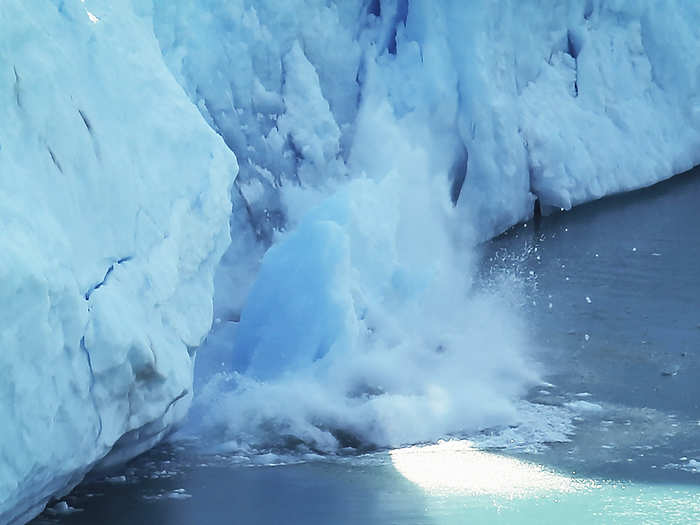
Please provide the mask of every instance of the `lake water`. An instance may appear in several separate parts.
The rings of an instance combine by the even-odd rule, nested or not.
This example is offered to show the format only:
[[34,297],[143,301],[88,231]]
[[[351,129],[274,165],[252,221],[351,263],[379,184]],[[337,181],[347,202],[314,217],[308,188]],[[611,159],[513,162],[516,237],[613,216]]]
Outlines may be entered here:
[[[514,439],[511,447],[496,443],[485,452],[463,440],[344,458],[292,458],[283,464],[273,457],[250,459],[202,456],[186,443],[166,444],[129,463],[121,473],[83,483],[65,501],[80,511],[67,514],[45,512],[33,524],[126,524],[429,523],[700,523],[700,168],[648,189],[606,199],[519,226],[484,246],[483,283],[505,271],[517,273],[526,284],[528,301],[524,306],[548,384],[533,389],[529,397],[531,405],[571,413],[571,441],[537,446]],[[488,431],[479,437],[482,447],[490,441]]]

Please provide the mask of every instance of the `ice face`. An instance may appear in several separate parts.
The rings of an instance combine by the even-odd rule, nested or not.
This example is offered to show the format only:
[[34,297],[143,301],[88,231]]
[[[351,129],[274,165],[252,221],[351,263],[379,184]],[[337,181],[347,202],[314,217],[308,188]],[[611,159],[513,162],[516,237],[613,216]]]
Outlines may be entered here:
[[[242,166],[233,194],[232,226],[242,233],[236,237],[217,276],[216,315],[226,320],[238,317],[262,253],[280,229],[293,227],[310,208],[366,167],[353,161],[357,145],[373,140],[373,132],[358,132],[358,114],[368,101],[383,99],[417,142],[431,143],[430,170],[445,173],[451,183],[448,193],[457,204],[460,228],[473,228],[482,241],[533,215],[535,199],[543,212],[574,206],[609,194],[649,185],[700,163],[700,100],[697,95],[699,58],[688,50],[698,48],[700,7],[694,2],[675,1],[661,6],[650,2],[562,2],[548,9],[521,2],[444,2],[393,0],[363,2],[210,0],[192,5],[155,2],[155,30],[168,65],[211,125],[222,135]],[[393,156],[397,144],[374,143],[376,161]]]
[[23,522],[41,509],[51,495],[65,492],[114,447],[114,457],[126,458],[155,443],[185,413],[190,402],[193,360],[190,354],[210,327],[213,272],[229,240],[230,186],[237,169],[234,157],[196,111],[163,63],[150,18],[134,14],[128,2],[117,2],[109,9],[91,5],[92,20],[81,2],[30,4],[10,1],[3,4],[0,60],[5,66],[0,76],[0,222],[2,226],[0,258],[0,420],[0,523]]
[[106,463],[127,457],[156,442],[184,413],[190,400],[193,351],[210,326],[212,303],[219,322],[206,350],[224,358],[236,385],[222,392],[222,375],[206,384],[201,400],[215,394],[219,410],[202,415],[204,428],[224,428],[228,440],[266,441],[262,428],[333,451],[348,433],[374,443],[390,445],[435,437],[451,431],[508,421],[513,399],[536,377],[527,360],[527,342],[508,297],[511,286],[481,293],[470,290],[473,245],[532,215],[536,198],[544,212],[649,184],[700,162],[699,39],[700,6],[693,2],[560,2],[552,9],[521,2],[262,0],[205,0],[200,2],[75,0],[40,6],[9,0],[3,6],[0,157],[2,241],[0,292],[3,308],[0,395],[0,521],[22,520],[72,484],[115,446]]
[[[565,2],[548,9],[521,3],[398,1],[369,2],[365,11],[348,3],[260,1],[255,4],[209,2],[209,32],[168,30],[197,16],[193,8],[162,8],[156,32],[170,67],[236,154],[250,162],[233,195],[248,218],[240,221],[234,205],[233,223],[251,224],[259,241],[242,250],[235,241],[218,273],[216,309],[221,318],[207,346],[231,375],[217,375],[204,390],[202,423],[236,447],[263,444],[288,435],[325,450],[339,446],[336,436],[349,434],[380,445],[409,442],[498,420],[505,423],[512,398],[534,377],[525,339],[508,305],[492,301],[503,289],[478,298],[457,284],[471,280],[471,246],[534,214],[536,198],[543,213],[653,183],[698,163],[698,59],[683,50],[698,47],[700,9],[686,2],[657,6],[636,2]],[[251,286],[234,287],[249,252],[256,260],[273,241]],[[446,352],[435,331],[449,333],[456,326],[462,332]],[[231,52],[211,55],[216,41],[241,51],[246,60]],[[499,385],[462,398],[463,385]],[[205,60],[216,63],[216,76],[197,69]],[[477,304],[490,323],[475,324]],[[250,141],[239,133],[240,128],[258,130]],[[506,386],[491,380],[502,375],[513,379]],[[214,398],[221,401],[214,413],[205,413]],[[480,339],[483,328],[500,338]],[[661,35],[679,32],[673,42]],[[253,276],[256,262],[244,267]],[[412,368],[423,365],[425,378]],[[448,372],[462,370],[459,381]]]

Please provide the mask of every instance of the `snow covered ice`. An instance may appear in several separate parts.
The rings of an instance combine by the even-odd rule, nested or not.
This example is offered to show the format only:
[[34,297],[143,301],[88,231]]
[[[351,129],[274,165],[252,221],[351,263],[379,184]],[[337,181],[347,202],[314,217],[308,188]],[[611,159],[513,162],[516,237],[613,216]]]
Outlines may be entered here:
[[0,15],[0,226],[0,292],[2,299],[0,330],[0,521],[23,521],[39,511],[51,496],[66,493],[94,464],[123,460],[153,445],[184,417],[191,400],[195,349],[217,319],[199,356],[201,389],[195,412],[196,429],[241,450],[292,440],[329,452],[354,439],[389,446],[437,438],[448,433],[506,423],[516,418],[518,396],[537,381],[539,370],[529,361],[527,335],[517,314],[518,284],[506,281],[486,290],[473,290],[473,245],[532,215],[536,199],[544,213],[657,182],[700,162],[700,3],[681,1],[569,1],[546,7],[528,2],[257,0],[150,1],[42,0],[39,4],[6,0]]

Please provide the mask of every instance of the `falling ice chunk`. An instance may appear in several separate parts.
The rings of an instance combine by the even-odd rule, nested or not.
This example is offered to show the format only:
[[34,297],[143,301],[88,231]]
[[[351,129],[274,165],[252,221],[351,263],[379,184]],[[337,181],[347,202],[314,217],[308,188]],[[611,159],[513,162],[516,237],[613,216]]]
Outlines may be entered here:
[[584,337],[585,341],[589,341],[590,337],[589,334],[585,334]]
[[589,296],[586,296],[585,299],[588,304],[591,304],[592,302]]
[[634,246],[632,249],[633,252],[636,252],[637,250],[636,246],[635,248]]

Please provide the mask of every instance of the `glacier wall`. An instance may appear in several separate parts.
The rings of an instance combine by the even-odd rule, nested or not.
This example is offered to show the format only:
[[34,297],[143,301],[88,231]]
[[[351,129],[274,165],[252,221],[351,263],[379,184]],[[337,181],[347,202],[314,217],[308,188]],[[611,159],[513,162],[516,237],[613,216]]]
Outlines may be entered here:
[[227,450],[268,450],[301,443],[309,450],[333,451],[359,442],[390,446],[517,420],[515,401],[539,376],[527,353],[530,344],[518,312],[520,283],[505,276],[484,290],[474,286],[474,245],[533,215],[536,201],[543,212],[651,184],[700,162],[700,4],[681,0],[490,1],[370,0],[202,0],[194,3],[159,0],[6,0],[0,13],[0,98],[0,220],[3,226],[0,287],[4,307],[0,324],[0,522],[21,522],[40,510],[50,496],[66,492],[97,462],[106,465],[140,452],[162,438],[188,410],[195,350],[216,318],[200,356],[201,391],[195,404],[195,427]]
[[113,2],[97,16],[79,1],[7,1],[0,11],[0,240],[0,507],[0,523],[25,522],[41,510],[50,496],[65,493],[97,462],[123,460],[151,446],[185,415],[192,396],[193,352],[211,325],[214,268],[229,243],[230,187],[237,168],[235,158],[205,122],[164,65],[148,9],[134,10],[128,1]]
[[[365,138],[357,129],[357,114],[362,106],[381,98],[417,140],[432,142],[431,169],[448,177],[463,227],[474,227],[478,238],[484,240],[533,215],[535,200],[542,212],[571,207],[606,195],[649,185],[700,163],[700,61],[698,57],[700,8],[696,2],[646,0],[539,2],[384,0],[341,2],[314,0],[207,0],[196,4],[156,1],[155,29],[168,65],[212,127],[218,131],[238,158],[242,170],[235,184],[232,226],[239,232],[217,277],[217,312],[223,318],[237,318],[257,265],[241,263],[253,246],[262,246],[253,257],[257,261],[278,230],[293,226],[312,204],[367,168],[351,160],[352,152]],[[393,145],[377,143],[373,155],[389,156]]]
[[517,418],[511,403],[538,375],[528,356],[527,333],[518,322],[518,283],[495,286],[482,295],[473,291],[474,264],[468,248],[532,216],[655,183],[700,163],[700,37],[700,3],[682,1],[570,1],[566,2],[385,0],[338,2],[322,0],[207,0],[197,4],[156,2],[155,30],[168,65],[207,120],[237,156],[242,170],[234,185],[231,227],[238,233],[216,274],[215,324],[201,356],[212,356],[207,366],[200,362],[204,386],[195,411],[198,428],[226,449],[275,449],[299,442],[313,450],[335,450],[352,441],[391,446]]

